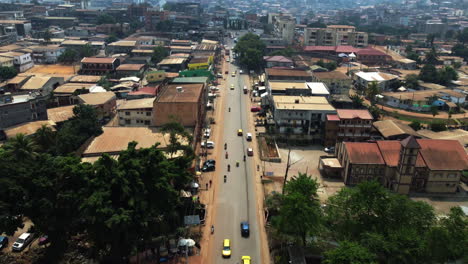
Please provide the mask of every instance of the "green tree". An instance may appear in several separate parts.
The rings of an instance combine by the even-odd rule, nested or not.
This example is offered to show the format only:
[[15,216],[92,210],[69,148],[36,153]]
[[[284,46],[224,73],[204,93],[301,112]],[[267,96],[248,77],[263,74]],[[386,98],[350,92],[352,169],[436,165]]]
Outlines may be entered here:
[[114,34],[110,34],[105,40],[106,44],[118,41],[118,39],[116,35]]
[[62,63],[69,63],[69,64],[74,62],[77,61],[78,54],[77,53],[74,49],[67,48],[58,58],[58,61]]
[[9,155],[13,156],[16,160],[23,161],[27,159],[34,159],[37,157],[38,153],[37,154],[38,147],[34,141],[29,137],[23,134],[19,133],[12,138],[8,140],[4,147],[4,148]]
[[438,81],[438,74],[437,70],[434,65],[430,64],[426,64],[421,70],[419,75],[419,79],[425,82],[437,83]]
[[161,127],[161,131],[165,134],[169,134],[168,152],[171,158],[179,151],[184,151],[184,155],[191,161],[193,157],[193,150],[189,146],[193,139],[190,133],[188,133],[185,129],[180,123],[175,121],[170,122],[165,124]]
[[108,76],[102,76],[98,82],[97,85],[102,86],[104,89],[109,90],[111,86],[112,88],[112,84],[109,80]]
[[275,51],[269,54],[269,56],[282,56],[289,57],[293,56],[296,52],[297,51],[290,47],[287,47],[287,48],[280,50]]
[[468,28],[464,28],[461,32],[458,33],[457,38],[462,44],[464,44],[468,42]]
[[174,24],[175,23],[169,20],[163,20],[165,21],[161,21],[156,24],[156,30],[164,32],[171,32]]
[[458,74],[455,69],[449,66],[446,66],[438,70],[438,81],[437,83],[444,85],[448,85],[450,84],[452,80],[457,80],[458,78]]
[[374,105],[370,105],[368,109],[374,119],[376,120],[380,119],[380,118],[382,114],[382,112],[380,108],[377,107],[379,106]]
[[316,181],[305,174],[299,173],[298,177],[293,177],[290,181],[286,183],[285,189],[285,193],[282,198],[278,215],[273,217],[272,221],[277,232],[290,236],[301,241],[303,245],[306,245],[306,240],[307,236],[318,232],[320,228],[322,218],[319,200],[318,201],[317,191],[319,186]]
[[89,43],[79,49],[79,54],[78,52],[80,59],[81,59],[85,57],[90,57],[95,55],[96,53],[96,52]]
[[406,88],[413,89],[417,89],[419,85],[418,81],[419,79],[418,75],[414,74],[409,74],[405,76],[405,84]]
[[233,50],[235,52],[238,54],[240,63],[245,66],[250,70],[258,70],[262,68],[263,62],[263,58],[266,46],[260,39],[258,35],[251,33],[247,33],[239,39]]
[[441,120],[435,120],[430,123],[430,129],[435,132],[446,131],[447,129],[447,127],[446,122],[445,122]]
[[380,88],[377,82],[374,81],[374,82],[369,83],[367,87],[365,92],[367,97],[371,103],[371,104],[375,104],[376,101],[376,97],[379,93],[380,95]]
[[420,64],[421,62],[419,55],[415,52],[411,52],[406,54],[408,55],[406,56],[408,59],[416,61],[417,64]]
[[169,52],[165,47],[161,46],[157,46],[156,48],[155,46],[151,59],[154,64],[156,64],[160,62],[165,58],[168,56],[169,56]]
[[42,125],[35,133],[33,136],[33,140],[38,147],[38,149],[42,152],[48,152],[54,149],[55,139],[55,133],[50,126]]
[[458,43],[452,47],[452,54],[462,57],[466,60],[468,59],[468,49],[464,44]]
[[330,250],[325,252],[325,259],[324,263],[327,264],[377,264],[376,256],[372,253],[366,248],[354,242],[346,241],[342,241],[337,248]]
[[52,34],[48,28],[44,33],[43,36],[44,41],[46,45],[51,41],[52,35]]
[[17,71],[14,67],[0,66],[0,78],[3,80],[10,79],[16,76],[17,75]]
[[97,19],[97,23],[98,25],[105,24],[116,24],[117,22],[114,16],[112,16],[108,14],[101,14],[103,15],[99,15]]
[[408,125],[416,131],[421,129],[422,127],[420,122],[416,121],[413,121]]
[[352,105],[354,109],[359,109],[363,108],[364,104],[364,101],[361,96],[357,95],[358,94],[354,94],[350,96],[350,98],[352,101]]
[[438,107],[434,105],[433,104],[430,108],[431,113],[433,116],[434,117],[439,114],[438,109]]
[[434,65],[437,64],[438,60],[438,55],[434,47],[432,47],[430,51],[425,54],[425,62],[426,64],[430,64]]

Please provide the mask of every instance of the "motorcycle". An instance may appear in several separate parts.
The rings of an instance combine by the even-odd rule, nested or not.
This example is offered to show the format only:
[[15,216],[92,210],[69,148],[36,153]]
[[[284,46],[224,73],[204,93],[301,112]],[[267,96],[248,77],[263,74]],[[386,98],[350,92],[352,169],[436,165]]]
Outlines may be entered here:
[[224,182],[225,184],[227,180],[227,176],[225,175],[224,175]]
[[245,163],[246,159],[246,155],[243,156],[243,160]]
[[230,172],[230,165],[228,163],[227,167],[227,171]]
[[239,167],[239,161],[236,161],[236,167]]
[[224,148],[226,151],[227,147],[227,143],[224,144]]
[[227,160],[228,158],[228,152],[226,152],[225,157]]

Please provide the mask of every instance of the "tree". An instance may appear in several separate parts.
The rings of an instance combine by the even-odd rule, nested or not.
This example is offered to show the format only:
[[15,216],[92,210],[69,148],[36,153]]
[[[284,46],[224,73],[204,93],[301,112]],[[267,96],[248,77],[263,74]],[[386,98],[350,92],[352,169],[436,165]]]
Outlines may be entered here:
[[381,109],[377,106],[375,105],[370,105],[368,109],[372,116],[374,120],[378,120],[381,117],[382,113]]
[[425,82],[437,83],[438,81],[438,74],[437,70],[434,65],[430,64],[426,64],[421,70],[419,75],[419,79]]
[[14,67],[0,66],[0,78],[3,80],[10,79],[16,76],[17,75],[17,71]]
[[88,43],[79,49],[79,58],[80,60],[85,57],[90,57],[95,55],[96,53],[96,52],[89,43]]
[[380,88],[378,83],[374,81],[370,83],[369,83],[367,87],[365,92],[368,99],[370,100],[371,104],[375,104],[376,100],[376,96],[380,93]]
[[38,147],[32,139],[23,134],[19,133],[9,140],[7,142],[4,147],[7,153],[15,158],[16,160],[23,161],[27,159],[34,159],[37,157],[38,153],[37,154]]
[[76,61],[78,56],[77,52],[73,49],[68,48],[58,57],[58,61],[62,63],[72,63]]
[[102,86],[104,89],[109,90],[111,86],[112,88],[112,83],[110,82],[108,77],[106,76],[102,76],[98,82],[97,84],[98,86]]
[[426,38],[426,43],[427,43],[429,47],[433,48],[433,44],[436,36],[435,34],[428,34]]
[[49,43],[52,37],[52,34],[48,28],[44,33],[43,38],[46,45]]
[[280,50],[275,51],[269,54],[269,56],[280,56],[289,57],[293,56],[296,52],[297,51],[290,47],[287,47],[287,48]]
[[411,52],[406,54],[408,55],[406,56],[408,59],[416,61],[417,64],[420,64],[421,62],[419,55],[415,52]]
[[50,126],[42,125],[35,133],[33,136],[34,141],[38,147],[38,149],[42,151],[43,152],[48,152],[54,148],[55,140],[55,133]]
[[446,131],[447,129],[446,122],[445,122],[441,120],[434,120],[430,125],[430,129],[435,132]]
[[464,44],[468,42],[468,28],[464,28],[461,32],[458,33],[457,38],[462,44]]
[[291,236],[300,240],[305,247],[306,244],[306,238],[313,232],[318,232],[320,228],[322,215],[321,214],[320,204],[317,197],[318,183],[313,179],[304,174],[299,173],[298,177],[294,177],[285,185],[285,194],[283,195],[281,204],[278,215],[272,218],[273,224],[277,232]]
[[464,44],[458,43],[452,47],[452,50],[451,50],[454,55],[462,57],[466,60],[468,59],[468,49]]
[[117,22],[114,16],[112,16],[108,14],[100,14],[97,19],[97,23],[98,25],[105,24],[115,24]]
[[248,33],[241,37],[235,46],[233,51],[238,54],[240,63],[245,66],[250,70],[258,70],[262,68],[263,62],[263,58],[266,46],[260,39],[258,35],[252,33]]
[[173,121],[165,124],[161,127],[161,131],[165,134],[169,133],[169,143],[167,147],[169,153],[171,158],[179,151],[183,151],[185,157],[192,161],[193,157],[193,150],[189,146],[192,141],[192,137],[179,122]]
[[433,116],[434,117],[439,114],[438,109],[438,107],[434,105],[433,104],[430,108],[431,113]]
[[409,125],[410,127],[416,131],[421,129],[422,127],[420,122],[416,121],[412,121]]
[[118,39],[116,35],[114,34],[110,34],[105,40],[106,44],[118,41]]
[[452,80],[457,80],[458,78],[458,74],[455,70],[455,69],[449,66],[445,66],[438,71],[438,82],[436,82],[443,85],[447,85],[450,84]]
[[418,81],[419,79],[418,75],[414,74],[409,74],[405,76],[405,84],[406,88],[413,89],[417,89],[419,85]]
[[158,46],[154,48],[153,54],[151,58],[152,62],[155,64],[159,63],[160,62],[169,55],[169,51],[164,47],[162,46]]
[[434,65],[437,64],[438,60],[438,55],[434,47],[432,47],[430,51],[425,54],[425,62],[426,64],[430,64]]
[[358,94],[354,94],[350,96],[350,98],[352,101],[352,105],[354,109],[358,109],[363,108],[364,104],[363,105],[364,101],[361,97],[362,96],[356,95]]
[[164,32],[171,32],[174,24],[175,23],[169,20],[163,20],[165,21],[161,21],[156,24],[156,30]]
[[330,250],[325,252],[325,259],[324,263],[327,264],[377,264],[376,256],[372,253],[366,248],[362,246],[357,243],[348,241],[342,241],[337,248]]

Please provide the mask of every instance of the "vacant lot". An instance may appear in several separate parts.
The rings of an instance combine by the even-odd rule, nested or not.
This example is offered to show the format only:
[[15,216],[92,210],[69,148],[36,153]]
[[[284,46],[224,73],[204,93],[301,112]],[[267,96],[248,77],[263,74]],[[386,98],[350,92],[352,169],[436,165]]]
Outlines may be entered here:
[[64,75],[73,75],[77,74],[78,70],[80,69],[80,65],[67,65],[55,64],[53,65],[35,65],[34,67],[27,71],[27,73],[43,74],[50,75],[50,74],[55,75],[61,76]]

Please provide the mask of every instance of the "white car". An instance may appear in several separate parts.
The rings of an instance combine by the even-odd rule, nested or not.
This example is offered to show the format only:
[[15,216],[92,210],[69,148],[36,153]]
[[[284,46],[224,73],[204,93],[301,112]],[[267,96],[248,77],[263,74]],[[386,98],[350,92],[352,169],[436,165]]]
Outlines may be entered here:
[[211,149],[213,149],[215,147],[215,143],[212,141],[202,141],[201,143],[201,147],[204,148],[205,148],[205,144],[206,146],[206,148]]
[[207,128],[204,133],[204,137],[207,138],[209,138],[211,135],[211,129]]
[[24,233],[20,235],[17,240],[13,243],[12,248],[13,251],[20,251],[24,249],[32,240],[33,236],[31,233]]
[[248,141],[252,141],[252,134],[250,133],[246,133],[246,140]]
[[240,72],[238,73],[243,74],[243,70],[242,69],[238,71]]

